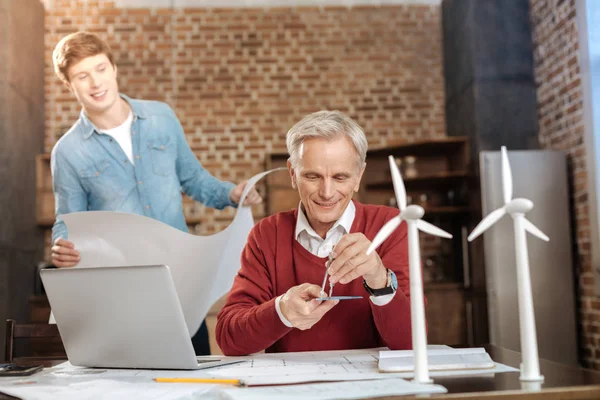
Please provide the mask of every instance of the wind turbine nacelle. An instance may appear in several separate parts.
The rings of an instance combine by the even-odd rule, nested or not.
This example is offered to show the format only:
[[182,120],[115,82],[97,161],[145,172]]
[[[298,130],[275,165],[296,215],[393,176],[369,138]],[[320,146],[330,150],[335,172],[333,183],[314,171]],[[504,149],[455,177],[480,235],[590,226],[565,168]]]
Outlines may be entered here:
[[400,217],[404,220],[417,220],[421,218],[424,214],[424,208],[418,205],[409,205],[400,213]]
[[505,207],[506,212],[510,214],[524,214],[530,211],[534,206],[533,202],[527,199],[523,198],[517,198],[510,201]]

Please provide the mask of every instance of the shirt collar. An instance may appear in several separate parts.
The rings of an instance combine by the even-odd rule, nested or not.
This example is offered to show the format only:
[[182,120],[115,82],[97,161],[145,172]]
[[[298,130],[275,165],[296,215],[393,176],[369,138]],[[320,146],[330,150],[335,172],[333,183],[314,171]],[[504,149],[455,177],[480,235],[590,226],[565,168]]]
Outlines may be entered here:
[[[350,202],[339,219],[335,223],[332,227],[328,232],[330,232],[340,226],[345,230],[345,233],[349,233],[355,217],[356,209],[353,201]],[[295,233],[295,237],[297,240],[299,236],[304,230],[311,236],[315,237],[320,238],[320,237],[314,230],[310,225],[306,216],[302,208],[302,203],[300,203],[298,207],[298,213]]]
[[[90,138],[95,131],[99,133],[99,130],[89,119],[85,113],[86,112],[82,109],[80,113],[79,121],[80,121],[83,131],[83,136],[86,140]],[[138,118],[144,119],[148,117],[145,115],[144,110],[136,104],[132,103],[131,99],[127,96],[123,94],[119,93],[119,96],[123,99],[128,103],[133,114],[133,119],[134,121]]]

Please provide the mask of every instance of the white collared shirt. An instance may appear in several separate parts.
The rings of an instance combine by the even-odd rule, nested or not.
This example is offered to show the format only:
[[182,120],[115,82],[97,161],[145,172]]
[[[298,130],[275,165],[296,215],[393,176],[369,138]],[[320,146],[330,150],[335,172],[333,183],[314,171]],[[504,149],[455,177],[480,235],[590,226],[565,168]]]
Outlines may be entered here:
[[[324,239],[319,236],[310,225],[300,203],[298,207],[298,213],[295,234],[295,239],[307,250],[314,255],[321,257],[327,257],[344,235],[350,233],[351,227],[354,221],[356,210],[355,204],[351,201],[341,216],[334,224],[326,234]],[[370,296],[371,301],[376,305],[381,306],[388,304],[393,298],[395,293],[378,297]],[[288,327],[294,327],[281,312],[280,305],[282,295],[276,298],[275,304],[277,313],[282,323]]]
[[311,226],[300,204],[298,208],[298,214],[295,233],[296,240],[306,249],[311,253],[319,257],[328,257],[335,246],[344,235],[350,232],[355,216],[356,208],[353,202],[351,201],[339,219],[334,224],[326,234],[325,239],[321,238],[314,230]]

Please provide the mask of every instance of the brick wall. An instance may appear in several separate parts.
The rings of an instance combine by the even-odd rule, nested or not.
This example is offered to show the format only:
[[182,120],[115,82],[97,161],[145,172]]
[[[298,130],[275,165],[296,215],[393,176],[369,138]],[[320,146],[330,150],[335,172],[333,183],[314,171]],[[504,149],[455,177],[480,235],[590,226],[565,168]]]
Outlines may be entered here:
[[[355,118],[366,130],[371,147],[383,146],[390,141],[418,139],[445,136],[444,99],[439,5],[359,6],[355,7],[206,9],[198,8],[116,8],[114,1],[92,0],[54,0],[46,12],[46,151],[50,151],[55,142],[77,118],[79,111],[77,103],[52,72],[51,51],[61,37],[76,30],[87,30],[98,33],[110,42],[116,54],[121,92],[133,97],[165,101],[174,108],[182,123],[189,143],[203,165],[217,177],[237,182],[263,170],[265,152],[285,151],[285,135],[288,129],[305,114],[322,109],[340,109]],[[227,225],[233,212],[200,209],[203,219],[201,233],[215,232]],[[265,212],[256,208],[255,215]]]
[[574,235],[575,274],[578,284],[580,335],[580,346],[584,365],[600,370],[600,299],[594,295],[594,279],[591,263],[588,200],[588,183],[585,154],[584,128],[579,47],[575,1],[531,0],[531,15],[538,103],[539,135],[542,148],[562,150],[568,154],[572,215]]

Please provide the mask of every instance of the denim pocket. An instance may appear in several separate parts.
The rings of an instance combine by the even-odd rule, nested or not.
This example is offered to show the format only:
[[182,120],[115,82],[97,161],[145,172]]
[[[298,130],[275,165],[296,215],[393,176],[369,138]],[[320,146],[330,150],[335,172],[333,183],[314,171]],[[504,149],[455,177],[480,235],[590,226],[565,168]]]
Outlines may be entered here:
[[100,177],[104,174],[106,170],[109,165],[109,160],[105,159],[100,161],[94,165],[79,170],[79,176],[86,179],[89,178],[96,178]]
[[114,175],[115,169],[110,167],[110,161],[107,159],[103,159],[87,167],[78,170],[82,186],[87,193],[90,209],[107,209],[106,205],[113,201],[119,194],[122,190],[121,183]]
[[153,172],[157,175],[164,176],[168,176],[173,173],[174,167],[175,155],[172,154],[173,143],[170,137],[167,137],[147,142],[148,148],[150,149]]

